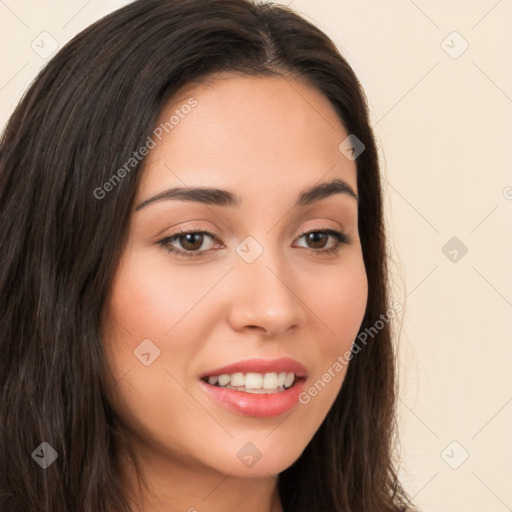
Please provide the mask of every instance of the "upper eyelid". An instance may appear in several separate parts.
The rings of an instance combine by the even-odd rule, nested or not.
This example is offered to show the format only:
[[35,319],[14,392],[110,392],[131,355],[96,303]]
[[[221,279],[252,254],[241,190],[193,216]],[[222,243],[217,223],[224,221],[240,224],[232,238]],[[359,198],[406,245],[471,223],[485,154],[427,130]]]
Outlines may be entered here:
[[[184,228],[168,235],[161,240],[167,240],[177,238],[182,235],[193,234],[205,234],[210,237],[220,241],[221,237],[210,230],[206,229],[197,228]],[[298,239],[303,236],[312,232],[326,232],[333,231],[345,234],[348,236],[348,233],[342,228],[336,228],[327,226],[325,227],[313,227],[302,230],[300,232],[297,236]]]
[[[189,234],[200,234],[208,236],[213,240],[219,243],[224,244],[220,237],[206,229],[185,228],[175,232],[163,238],[159,243],[174,241],[180,237]],[[324,232],[330,237],[336,237],[332,232],[339,234],[346,239],[345,243],[350,244],[352,240],[351,236],[343,229],[339,229],[330,227],[312,227],[301,231],[297,237],[293,240],[297,240],[308,234],[316,232]],[[177,251],[185,252],[200,253],[207,252],[208,250],[189,251],[181,249]]]

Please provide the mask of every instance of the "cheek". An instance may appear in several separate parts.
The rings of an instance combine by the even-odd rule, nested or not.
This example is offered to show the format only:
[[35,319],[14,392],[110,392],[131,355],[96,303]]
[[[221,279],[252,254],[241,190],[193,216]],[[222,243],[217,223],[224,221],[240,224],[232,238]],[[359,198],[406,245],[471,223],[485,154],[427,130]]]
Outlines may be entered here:
[[366,309],[368,294],[368,283],[362,255],[355,253],[346,265],[341,265],[337,272],[333,272],[325,289],[316,288],[316,296],[311,297],[312,302],[319,313],[319,325],[325,326],[322,331],[325,335],[316,337],[318,359],[314,371],[314,378],[309,382],[316,387],[309,394],[311,399],[318,396],[314,400],[320,416],[325,415],[341,389],[350,361],[349,355],[354,341],[359,331]]
[[209,286],[200,273],[183,272],[179,266],[171,267],[159,253],[154,257],[143,256],[136,251],[127,252],[120,264],[113,285],[113,290],[110,302],[110,318],[116,323],[118,333],[124,331],[131,343],[139,343],[146,338],[163,341],[166,345],[170,342],[177,345],[189,346],[188,341],[183,338],[182,320],[200,299]]
[[316,334],[314,341],[316,349],[311,372],[306,386],[300,395],[296,422],[301,425],[300,429],[304,445],[308,443],[326,417],[342,387],[350,362],[349,354],[362,322],[366,308],[368,287],[366,272],[362,258],[356,258],[332,272],[328,280],[322,279],[323,286],[313,287],[307,298],[313,306]]
[[[110,304],[111,317],[124,326],[133,336],[158,337],[171,328],[173,317],[170,311],[182,301],[176,300],[175,282],[171,283],[161,271],[159,266],[149,265],[138,258],[136,254],[128,253],[123,259],[117,272]],[[174,300],[171,299],[174,294]]]
[[366,309],[368,294],[368,285],[366,272],[361,254],[355,251],[345,263],[329,273],[329,279],[320,279],[321,286],[311,287],[307,296],[314,312],[317,334],[314,341],[316,349],[315,363],[308,384],[299,400],[303,407],[303,425],[314,423],[310,432],[311,437],[332,405],[342,386],[351,359],[350,352],[354,341],[359,331]]
[[[125,252],[115,275],[104,332],[104,348],[115,377],[124,381],[132,381],[134,386],[144,396],[151,396],[151,389],[169,389],[169,382],[174,383],[169,373],[183,383],[187,377],[187,369],[208,339],[209,329],[215,315],[214,308],[204,307],[209,302],[202,299],[219,278],[219,272],[188,272],[178,265],[169,265],[165,252],[148,255],[133,249]],[[150,399],[157,400],[157,394]],[[144,362],[151,363],[145,367]],[[129,371],[129,376],[123,377]]]
[[320,340],[323,344],[323,354],[331,358],[349,349],[357,335],[365,313],[368,295],[368,286],[367,277],[362,257],[355,253],[347,263],[339,268],[337,272],[333,272],[328,280],[323,282],[328,285],[321,287],[316,287],[314,296],[310,296],[311,303],[315,305],[315,312],[318,311],[319,321],[324,325],[327,335]]
[[105,352],[116,380],[124,383],[117,390],[129,385],[130,402],[138,411],[148,407],[155,398],[154,389],[163,389],[168,382],[162,381],[166,361],[171,351],[179,359],[183,353],[180,349],[170,351],[168,346],[169,340],[179,343],[180,337],[164,335],[171,330],[179,317],[180,303],[160,267],[146,264],[138,257],[136,252],[127,250],[120,263],[113,282],[103,337]]
[[132,429],[145,432],[145,437],[154,440],[172,438],[171,445],[178,446],[184,433],[177,427],[171,432],[164,432],[171,418],[180,415],[187,417],[197,415],[197,406],[183,390],[179,383],[185,381],[188,363],[200,349],[197,332],[191,330],[186,318],[180,321],[204,293],[203,286],[176,268],[171,274],[168,266],[154,259],[137,257],[137,251],[126,251],[120,263],[113,282],[107,322],[104,331],[104,348],[116,383],[109,397],[118,413]]

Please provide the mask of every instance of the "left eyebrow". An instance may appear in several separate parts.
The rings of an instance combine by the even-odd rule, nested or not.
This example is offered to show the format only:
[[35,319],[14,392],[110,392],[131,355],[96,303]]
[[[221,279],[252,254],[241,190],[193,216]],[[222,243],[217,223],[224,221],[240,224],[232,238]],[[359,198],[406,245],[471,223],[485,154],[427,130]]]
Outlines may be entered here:
[[[180,187],[176,187],[164,191],[143,201],[136,207],[136,211],[141,209],[152,203],[164,200],[175,200],[190,201],[222,207],[239,208],[242,202],[241,198],[229,191],[215,188],[203,187],[190,188]],[[303,207],[336,194],[343,194],[353,198],[358,202],[359,198],[350,185],[341,179],[336,179],[330,182],[315,185],[301,192],[296,201],[294,207]]]

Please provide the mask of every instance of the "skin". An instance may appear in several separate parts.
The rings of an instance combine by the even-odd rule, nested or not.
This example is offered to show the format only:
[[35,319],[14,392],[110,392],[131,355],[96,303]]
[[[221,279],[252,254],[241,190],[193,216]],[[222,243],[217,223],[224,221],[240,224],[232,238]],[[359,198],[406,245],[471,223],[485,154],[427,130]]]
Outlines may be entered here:
[[[202,390],[198,378],[202,372],[244,359],[290,357],[307,366],[307,390],[353,343],[363,318],[367,300],[367,280],[358,232],[357,201],[340,192],[306,207],[292,207],[301,191],[321,182],[344,179],[357,194],[356,164],[337,149],[348,134],[327,99],[316,90],[292,78],[250,77],[222,74],[207,82],[187,84],[161,112],[159,123],[167,120],[192,95],[199,103],[148,154],[130,221],[129,238],[114,277],[104,324],[104,344],[116,385],[112,392],[113,405],[125,424],[151,492],[137,490],[132,469],[126,461],[122,468],[128,496],[141,501],[141,511],[238,512],[242,503],[245,512],[283,512],[277,493],[277,476],[298,458],[323,421],[343,383],[347,367],[337,373],[307,405],[297,404],[292,411],[272,418],[249,417],[222,407]],[[173,186],[202,186],[223,188],[239,195],[242,201],[239,209],[175,200],[156,201],[136,211],[137,204]],[[181,228],[212,231],[219,240],[204,236],[203,242],[182,237],[172,243],[177,250],[204,251],[199,258],[177,257],[158,242]],[[319,251],[336,245],[333,236],[314,242],[301,235],[304,231],[343,230],[352,240],[335,254],[324,256]],[[263,248],[263,253],[249,265],[234,250],[249,235]],[[133,353],[144,339],[151,339],[161,354],[147,367]],[[241,463],[236,453],[249,441],[262,453],[262,458],[250,468]]]

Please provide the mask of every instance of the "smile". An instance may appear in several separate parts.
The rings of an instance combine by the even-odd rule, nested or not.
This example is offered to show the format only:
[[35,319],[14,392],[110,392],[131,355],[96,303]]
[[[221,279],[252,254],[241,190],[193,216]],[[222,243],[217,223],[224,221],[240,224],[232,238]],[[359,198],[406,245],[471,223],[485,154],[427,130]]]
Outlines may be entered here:
[[212,376],[204,377],[203,380],[209,384],[218,387],[235,390],[248,393],[260,394],[271,393],[277,393],[282,392],[291,387],[294,383],[297,377],[294,373],[290,372],[252,373],[241,373],[237,372],[232,374],[222,374],[218,376]]
[[265,418],[277,416],[292,409],[298,403],[298,397],[304,388],[308,370],[300,363],[288,357],[274,360],[254,359],[236,362],[220,368],[210,370],[202,374],[199,378],[200,385],[207,395],[218,405],[231,411],[248,416]]

